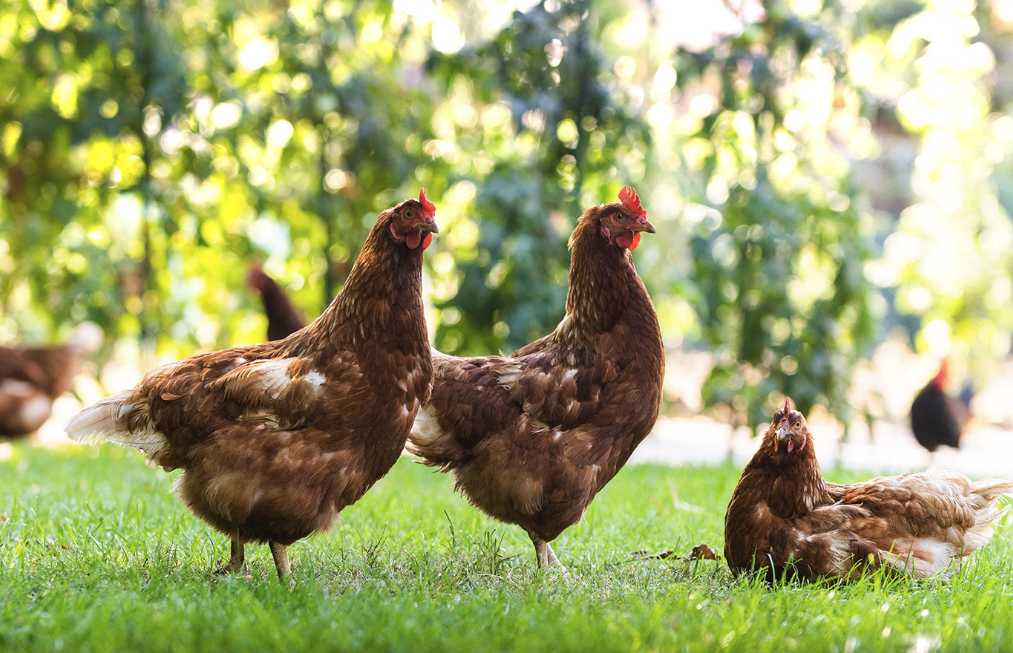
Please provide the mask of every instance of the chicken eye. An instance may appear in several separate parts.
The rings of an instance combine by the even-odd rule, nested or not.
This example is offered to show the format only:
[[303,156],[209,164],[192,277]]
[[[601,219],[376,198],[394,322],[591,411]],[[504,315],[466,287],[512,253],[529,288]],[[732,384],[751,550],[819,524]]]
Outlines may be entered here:
[[618,222],[619,222],[623,221],[625,217],[622,213],[617,213],[619,214],[615,214],[614,219]]
[[407,209],[405,212],[405,217],[408,218],[412,218],[413,216],[413,212],[411,209]]
[[800,427],[801,423],[800,421],[796,421],[794,425],[796,428]]

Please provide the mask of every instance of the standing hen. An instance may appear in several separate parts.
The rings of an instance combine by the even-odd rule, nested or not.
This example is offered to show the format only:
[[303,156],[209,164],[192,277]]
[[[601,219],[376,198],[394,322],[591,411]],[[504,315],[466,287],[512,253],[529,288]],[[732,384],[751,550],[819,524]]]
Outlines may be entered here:
[[453,473],[457,487],[474,506],[496,519],[521,526],[532,539],[540,568],[560,564],[549,543],[565,529],[580,520],[593,498],[620,469],[653,426],[659,413],[664,372],[664,352],[658,320],[646,289],[637,274],[629,251],[638,245],[642,232],[655,232],[634,190],[626,186],[619,195],[621,201],[591,208],[581,216],[570,240],[572,257],[565,317],[553,333],[507,356],[457,358],[434,352],[434,385],[431,399],[423,408],[409,437],[409,451],[423,457],[425,463]]
[[150,371],[137,387],[107,398],[84,410],[66,426],[74,441],[109,441],[137,448],[146,454],[149,465],[184,469],[173,489],[191,512],[231,539],[231,559],[221,571],[243,570],[245,542],[269,543],[279,576],[289,573],[287,545],[330,526],[339,511],[358,500],[398,459],[418,409],[430,394],[432,366],[421,296],[422,253],[437,230],[434,205],[421,192],[418,200],[405,201],[379,215],[344,286],[321,318],[284,340],[199,355]]
[[804,417],[786,400],[784,408],[777,410],[756,454],[745,468],[728,507],[725,520],[725,557],[734,575],[751,570],[764,570],[769,581],[786,576],[804,579],[854,580],[867,570],[883,567],[893,573],[923,578],[937,574],[948,577],[964,558],[989,542],[993,523],[1004,513],[995,506],[998,496],[1013,491],[1013,483],[995,479],[971,481],[956,472],[938,471],[877,478],[852,485],[835,485],[824,481]]
[[942,445],[958,448],[963,426],[968,416],[968,407],[959,400],[949,396],[945,391],[947,376],[947,361],[943,359],[937,374],[916,396],[912,404],[910,418],[913,433],[918,443],[931,453],[935,452],[938,447]]
[[95,324],[83,323],[76,328],[67,342],[58,346],[31,348],[10,348],[0,346],[0,437],[21,437],[35,432],[49,419],[54,401],[61,395],[69,390],[82,358],[96,350],[101,342],[101,330]]
[[268,324],[267,331],[267,339],[271,341],[284,339],[304,326],[303,318],[282,289],[274,279],[264,273],[259,262],[253,262],[250,266],[248,277],[248,284],[260,294]]

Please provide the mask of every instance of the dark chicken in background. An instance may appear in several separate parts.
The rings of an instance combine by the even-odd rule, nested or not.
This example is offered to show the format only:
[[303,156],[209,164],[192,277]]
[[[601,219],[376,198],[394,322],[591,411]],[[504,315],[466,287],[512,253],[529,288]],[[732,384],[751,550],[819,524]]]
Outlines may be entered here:
[[51,347],[19,348],[0,346],[0,437],[23,437],[35,432],[49,419],[54,401],[69,389],[83,359],[95,351],[101,343],[101,330],[94,324],[86,323],[78,326],[65,344]]
[[422,254],[436,231],[435,207],[421,191],[419,200],[407,200],[379,215],[344,286],[324,313],[312,324],[283,340],[199,355],[150,371],[138,386],[105,399],[82,411],[66,427],[75,441],[110,441],[144,451],[149,465],[183,470],[173,489],[191,512],[231,539],[231,557],[223,572],[245,569],[244,544],[269,542],[279,576],[289,573],[287,547],[303,537],[328,528],[342,508],[355,502],[394,465],[401,453],[418,408],[428,399],[432,380],[432,364],[421,293]]
[[949,396],[945,391],[947,376],[947,363],[944,358],[937,374],[916,396],[912,404],[910,417],[913,434],[920,445],[930,452],[935,452],[938,447],[944,445],[958,449],[963,428],[969,418],[970,387],[966,386],[959,399]]
[[434,351],[434,385],[431,399],[421,410],[409,439],[408,451],[455,477],[455,485],[470,503],[495,519],[523,527],[534,544],[539,567],[560,565],[549,543],[565,529],[579,521],[596,494],[613,478],[654,425],[660,409],[664,371],[664,350],[657,316],[647,292],[636,271],[630,252],[638,245],[642,232],[655,232],[634,190],[626,186],[619,194],[621,201],[590,208],[581,216],[570,240],[572,257],[565,317],[553,333],[506,356],[457,358]]
[[966,557],[989,542],[993,534],[991,525],[1005,513],[995,505],[999,496],[1013,491],[1013,483],[996,479],[972,481],[955,472],[941,470],[879,478],[847,486],[824,481],[805,420],[787,398],[783,409],[777,410],[756,454],[747,465],[735,490],[725,516],[725,557],[734,575],[754,570],[765,572],[768,582],[785,577],[793,579],[855,580],[868,570],[884,567],[892,574],[923,578],[938,574],[948,578]]
[[276,281],[263,272],[260,261],[252,261],[247,280],[250,287],[256,290],[261,298],[268,323],[267,332],[267,340],[272,341],[284,339],[304,326],[304,321],[302,316]]

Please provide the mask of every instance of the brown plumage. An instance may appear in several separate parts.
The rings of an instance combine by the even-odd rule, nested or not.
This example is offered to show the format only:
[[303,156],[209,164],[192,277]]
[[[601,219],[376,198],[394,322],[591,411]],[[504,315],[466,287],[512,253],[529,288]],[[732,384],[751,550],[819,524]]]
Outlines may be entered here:
[[267,339],[271,341],[284,339],[305,326],[302,316],[276,281],[263,272],[260,263],[255,261],[251,263],[248,278],[248,284],[260,294],[268,324],[267,331]]
[[893,574],[907,574],[921,579],[938,573],[948,578],[966,556],[988,543],[992,535],[991,525],[1004,513],[995,506],[998,496],[1013,491],[1013,483],[995,479],[972,481],[953,471],[934,471],[879,478],[852,485],[829,484],[823,479],[805,419],[787,400],[784,408],[776,411],[760,447],[746,467],[732,497],[725,517],[725,557],[734,575],[754,569],[764,571],[769,582],[782,577],[806,579],[853,580],[868,569],[883,568]]
[[238,571],[244,567],[244,543],[269,542],[280,577],[289,571],[286,547],[309,534],[329,528],[337,513],[357,500],[394,465],[401,452],[419,406],[430,396],[432,365],[421,296],[422,253],[437,228],[433,218],[435,208],[421,193],[419,201],[407,200],[379,215],[341,292],[318,320],[283,340],[199,355],[151,371],[137,387],[106,399],[81,412],[67,426],[68,434],[77,441],[106,440],[136,448],[147,454],[149,465],[182,470],[173,490],[192,512],[232,539],[232,557],[224,570]]
[[101,332],[97,326],[87,323],[78,326],[65,344],[51,347],[29,348],[12,348],[0,346],[0,437],[23,437],[36,431],[50,418],[53,402],[61,395],[69,390],[82,358],[96,349],[101,340]]
[[664,351],[657,316],[628,250],[635,248],[642,231],[655,232],[631,189],[624,189],[625,202],[592,207],[582,215],[570,240],[572,255],[566,315],[555,331],[509,355],[457,359],[434,351],[434,385],[431,399],[422,409],[409,438],[409,450],[454,476],[457,487],[473,505],[498,520],[521,526],[533,540],[539,567],[559,564],[549,542],[578,520],[598,492],[613,478],[655,423],[659,411],[664,370]]

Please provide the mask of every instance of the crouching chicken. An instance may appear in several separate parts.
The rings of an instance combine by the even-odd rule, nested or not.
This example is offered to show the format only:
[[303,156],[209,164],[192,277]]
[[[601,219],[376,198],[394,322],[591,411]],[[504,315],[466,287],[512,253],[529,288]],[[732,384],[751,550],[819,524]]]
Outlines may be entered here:
[[1013,483],[995,479],[972,481],[952,471],[933,471],[878,478],[852,485],[830,484],[823,479],[805,419],[786,398],[785,407],[776,411],[759,449],[745,469],[730,501],[725,520],[725,557],[734,575],[753,570],[764,571],[769,582],[779,578],[844,581],[856,579],[868,570],[882,568],[893,574],[924,578],[938,574],[947,579],[959,567],[963,559],[991,541],[993,524],[1005,511],[997,507],[998,496],[1013,492]]
[[231,558],[220,572],[238,572],[245,568],[244,544],[268,542],[280,577],[290,572],[286,547],[300,539],[329,527],[341,509],[355,502],[396,463],[420,405],[430,397],[432,365],[421,295],[422,254],[437,229],[434,206],[421,191],[418,201],[409,199],[379,215],[344,286],[320,318],[283,340],[199,355],[150,371],[138,386],[105,399],[82,411],[66,427],[75,441],[109,441],[145,452],[149,466],[184,470],[175,482],[174,491],[191,512],[231,539]]
[[637,247],[643,232],[655,232],[633,188],[624,187],[619,195],[621,201],[590,208],[581,216],[570,240],[572,256],[565,316],[555,331],[507,356],[457,358],[434,351],[434,385],[431,399],[421,410],[409,438],[408,450],[422,457],[427,464],[453,474],[457,487],[473,505],[497,520],[523,527],[533,542],[539,568],[560,565],[549,543],[565,529],[579,521],[596,494],[613,478],[654,425],[659,412],[664,372],[664,352],[658,319],[646,289],[637,274],[630,252]]

